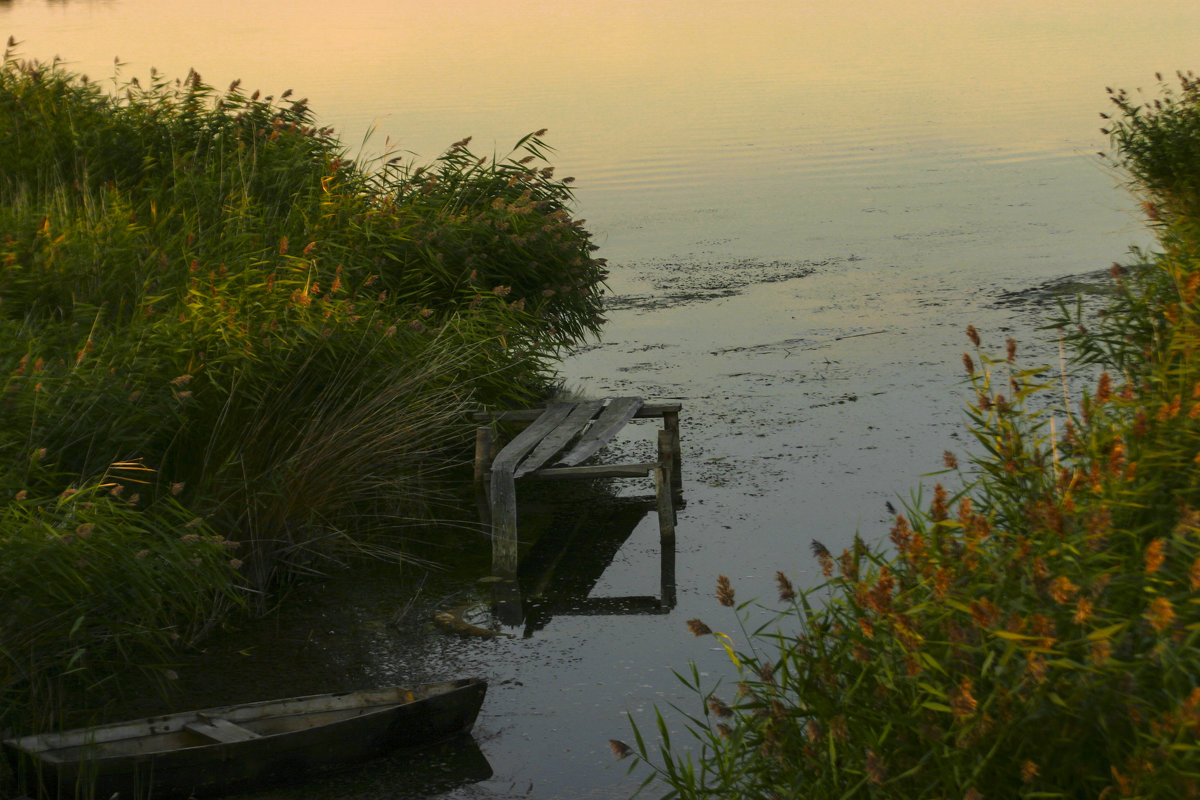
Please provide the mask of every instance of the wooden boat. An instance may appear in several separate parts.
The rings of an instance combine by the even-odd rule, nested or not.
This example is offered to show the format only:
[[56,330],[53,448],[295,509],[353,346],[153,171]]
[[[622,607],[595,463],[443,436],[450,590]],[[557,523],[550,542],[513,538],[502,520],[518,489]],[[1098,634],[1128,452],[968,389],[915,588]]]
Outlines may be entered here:
[[108,798],[119,792],[120,799],[218,795],[292,780],[376,757],[394,749],[427,745],[471,729],[486,693],[486,681],[471,678],[441,683],[292,698],[227,706],[5,740],[2,745],[25,792],[35,796]]

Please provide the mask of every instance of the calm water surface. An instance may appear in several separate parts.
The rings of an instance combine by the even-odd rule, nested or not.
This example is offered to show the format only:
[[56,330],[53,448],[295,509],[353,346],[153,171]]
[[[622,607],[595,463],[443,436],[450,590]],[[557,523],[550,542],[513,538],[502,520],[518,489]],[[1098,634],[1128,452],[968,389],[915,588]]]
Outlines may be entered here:
[[[1047,283],[1100,270],[1144,238],[1130,200],[1096,158],[1106,86],[1153,88],[1155,71],[1200,68],[1200,6],[1193,2],[1011,2],[698,0],[360,2],[336,8],[318,0],[183,3],[13,0],[0,3],[0,35],[15,35],[27,57],[62,56],[76,70],[104,80],[119,55],[124,76],[197,71],[217,87],[237,78],[270,94],[294,87],[357,153],[397,147],[425,160],[469,134],[478,153],[501,153],[530,130],[547,126],[560,173],[577,176],[579,208],[613,267],[610,320],[603,343],[581,349],[562,366],[568,385],[588,393],[635,393],[683,401],[687,508],[679,514],[676,606],[667,614],[597,616],[542,613],[527,638],[476,640],[387,626],[408,597],[387,573],[321,585],[339,601],[286,615],[244,650],[237,677],[184,676],[218,695],[288,694],[311,679],[288,665],[349,649],[345,683],[377,683],[462,672],[488,675],[494,685],[474,736],[492,773],[438,763],[443,772],[467,769],[473,781],[443,790],[448,798],[622,797],[634,784],[610,758],[607,738],[628,738],[626,712],[651,725],[652,705],[687,699],[670,672],[694,657],[712,681],[727,673],[720,655],[686,633],[684,620],[701,616],[715,628],[735,628],[710,598],[716,573],[730,574],[741,597],[772,595],[771,577],[780,567],[804,584],[815,580],[807,545],[814,536],[839,549],[855,534],[881,541],[886,531],[884,503],[929,482],[944,449],[962,450],[960,359],[970,321],[997,350],[1013,334],[1029,359],[1056,360],[1055,346],[1036,335]],[[661,564],[654,524],[597,517],[575,527],[612,561],[584,590],[591,599],[655,593]],[[410,764],[399,764],[314,790],[330,797],[412,797]],[[422,602],[469,598],[479,591],[461,579],[434,577],[422,589]]]

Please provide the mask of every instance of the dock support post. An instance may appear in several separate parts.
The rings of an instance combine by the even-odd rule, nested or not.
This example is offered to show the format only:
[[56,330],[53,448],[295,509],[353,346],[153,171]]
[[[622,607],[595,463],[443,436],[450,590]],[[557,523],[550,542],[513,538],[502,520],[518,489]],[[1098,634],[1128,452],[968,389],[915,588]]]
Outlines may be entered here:
[[517,574],[519,557],[515,484],[512,465],[501,459],[502,463],[498,468],[494,466],[491,479],[491,513],[493,562],[492,569],[495,576],[505,578],[515,578]]
[[492,461],[494,457],[494,448],[493,437],[491,428],[484,426],[476,429],[474,472],[473,478],[476,483],[482,483],[490,470]]
[[676,504],[682,502],[683,497],[681,463],[681,449],[678,411],[666,411],[663,415],[664,430],[669,436],[669,446],[671,470],[671,488],[673,500]]
[[660,430],[658,437],[659,462],[654,471],[655,487],[661,540],[674,542],[675,533],[675,514],[672,499],[673,492],[672,485],[672,473],[670,451],[670,433],[665,430]]
[[491,518],[490,497],[488,476],[495,454],[495,450],[492,430],[487,427],[478,427],[476,434],[474,472],[473,477],[476,503],[481,522],[485,525],[491,525]]

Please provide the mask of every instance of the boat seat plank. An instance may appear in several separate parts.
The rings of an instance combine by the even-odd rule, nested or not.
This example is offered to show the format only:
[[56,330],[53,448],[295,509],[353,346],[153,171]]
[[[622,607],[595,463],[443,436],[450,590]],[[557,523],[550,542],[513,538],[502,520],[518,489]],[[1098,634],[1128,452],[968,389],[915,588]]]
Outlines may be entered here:
[[579,435],[603,408],[603,401],[597,400],[575,404],[565,419],[551,431],[541,441],[524,459],[514,473],[514,478],[518,479],[540,468]]
[[216,717],[200,717],[183,725],[186,730],[219,743],[235,743],[260,738],[260,734],[222,718]]
[[586,433],[572,449],[555,463],[560,466],[577,466],[598,451],[622,429],[637,412],[643,404],[642,397],[620,397],[612,399],[596,419]]

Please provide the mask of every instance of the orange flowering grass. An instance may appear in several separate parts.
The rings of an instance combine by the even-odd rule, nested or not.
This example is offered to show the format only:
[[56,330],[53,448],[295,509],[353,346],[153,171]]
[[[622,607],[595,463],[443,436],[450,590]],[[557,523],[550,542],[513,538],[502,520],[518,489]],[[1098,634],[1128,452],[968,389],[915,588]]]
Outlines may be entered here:
[[[967,481],[958,492],[940,484],[897,513],[875,548],[857,542],[838,557],[822,543],[812,542],[813,565],[795,567],[824,580],[808,587],[774,563],[758,591],[787,587],[785,605],[744,603],[736,610],[738,637],[726,640],[740,695],[720,724],[695,714],[687,750],[675,749],[661,714],[659,749],[651,750],[639,732],[635,757],[654,779],[682,797],[1022,797],[1200,797],[1200,689],[1195,688],[1200,669],[1200,514],[1200,427],[1189,409],[1200,400],[1200,202],[1193,184],[1172,182],[1187,170],[1159,169],[1150,154],[1178,167],[1180,142],[1200,153],[1200,81],[1180,75],[1180,89],[1156,105],[1135,107],[1128,95],[1113,93],[1120,120],[1108,123],[1125,149],[1118,158],[1153,196],[1163,255],[1115,271],[1106,315],[1084,319],[1066,305],[1056,321],[1084,374],[1061,376],[1019,363],[1017,342],[1007,341],[999,357],[981,351],[985,336],[969,327],[967,425],[974,450],[942,461]],[[710,681],[694,666],[685,681],[702,700],[711,695]]]

